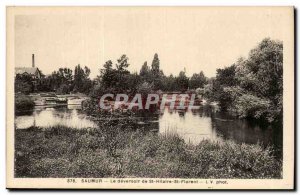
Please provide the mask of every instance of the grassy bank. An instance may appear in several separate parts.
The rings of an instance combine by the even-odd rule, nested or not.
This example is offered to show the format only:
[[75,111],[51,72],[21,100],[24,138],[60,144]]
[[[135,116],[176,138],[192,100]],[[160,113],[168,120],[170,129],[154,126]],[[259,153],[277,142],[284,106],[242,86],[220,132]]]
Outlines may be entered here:
[[196,146],[186,144],[181,138],[176,135],[160,135],[156,133],[139,131],[131,131],[130,128],[118,127],[76,130],[76,129],[58,126],[49,128],[41,128],[17,129],[15,142],[16,154],[15,173],[17,177],[135,177],[190,178],[280,178],[282,169],[281,162],[276,160],[271,154],[270,148],[263,149],[257,145],[236,144],[232,142],[227,142],[221,143],[209,141],[202,141]]

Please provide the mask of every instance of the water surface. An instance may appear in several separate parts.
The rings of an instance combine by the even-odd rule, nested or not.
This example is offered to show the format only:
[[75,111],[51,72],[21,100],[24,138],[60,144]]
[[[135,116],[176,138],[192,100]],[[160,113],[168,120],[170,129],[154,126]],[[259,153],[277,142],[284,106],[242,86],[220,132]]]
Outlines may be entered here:
[[[266,125],[261,125],[256,122],[252,122],[244,119],[238,119],[221,112],[217,112],[215,108],[210,106],[204,106],[197,110],[170,110],[167,108],[156,115],[141,117],[137,127],[143,128],[163,134],[170,133],[178,133],[187,143],[198,144],[202,139],[219,140],[232,140],[237,143],[260,144],[264,146],[274,146],[277,155],[281,156],[282,146],[282,127]],[[81,110],[81,106],[69,106],[62,107],[36,107],[33,111],[28,113],[18,114],[15,119],[15,126],[19,129],[24,129],[32,126],[45,127],[60,125],[76,128],[97,127],[96,123]]]

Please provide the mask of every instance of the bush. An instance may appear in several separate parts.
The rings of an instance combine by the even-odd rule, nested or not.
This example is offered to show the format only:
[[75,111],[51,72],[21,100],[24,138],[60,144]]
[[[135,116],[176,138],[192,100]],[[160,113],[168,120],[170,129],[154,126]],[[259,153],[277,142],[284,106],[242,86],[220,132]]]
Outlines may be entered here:
[[71,90],[70,89],[71,87],[70,86],[66,84],[64,84],[60,85],[60,86],[57,90],[56,92],[59,94],[66,94],[70,93]]
[[268,113],[268,109],[269,109],[271,105],[270,101],[258,97],[250,94],[243,94],[242,96],[238,97],[235,101],[233,105],[233,111],[237,113],[238,115],[239,116],[244,118],[247,117],[252,117],[258,119],[260,119],[269,118],[267,117]]
[[34,105],[35,105],[33,100],[28,96],[21,94],[19,94],[15,96],[15,110],[18,111],[22,111],[29,110],[33,109]]

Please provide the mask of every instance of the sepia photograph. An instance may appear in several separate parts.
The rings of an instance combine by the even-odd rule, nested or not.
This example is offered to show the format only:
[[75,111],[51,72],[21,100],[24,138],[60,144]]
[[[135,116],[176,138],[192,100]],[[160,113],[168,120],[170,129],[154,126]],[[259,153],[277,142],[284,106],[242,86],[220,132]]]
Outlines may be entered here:
[[7,7],[7,63],[6,68],[7,124],[7,188],[124,189],[294,189],[294,183],[294,7],[22,7]]

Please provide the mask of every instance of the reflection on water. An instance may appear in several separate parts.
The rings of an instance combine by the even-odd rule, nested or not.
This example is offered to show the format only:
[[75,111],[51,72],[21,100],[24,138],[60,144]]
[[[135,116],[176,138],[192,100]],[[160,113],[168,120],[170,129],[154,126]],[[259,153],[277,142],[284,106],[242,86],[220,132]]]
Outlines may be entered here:
[[217,140],[218,138],[217,134],[214,128],[212,128],[212,120],[210,116],[210,113],[205,110],[202,107],[201,110],[186,111],[184,110],[165,110],[161,116],[159,120],[159,130],[161,134],[168,133],[175,133],[179,134],[183,138],[184,138],[187,143],[191,143],[196,144],[200,142],[201,140],[206,139]]
[[281,156],[282,152],[282,126],[268,125],[262,125],[255,122],[244,119],[238,119],[221,112],[216,112],[214,108],[208,107],[202,107],[198,110],[188,111],[174,111],[166,110],[161,115],[159,121],[159,128],[161,133],[178,133],[188,143],[198,144],[202,139],[219,140],[232,140],[238,143],[256,144],[258,143],[264,146],[274,146],[276,156]]
[[[141,116],[137,123],[133,126],[140,129],[145,129],[163,134],[177,133],[188,143],[198,144],[202,139],[219,140],[232,140],[238,143],[242,143],[255,144],[259,143],[265,146],[269,145],[274,146],[278,153],[281,154],[282,148],[282,127],[266,126],[262,126],[254,122],[250,122],[246,120],[237,119],[229,116],[223,113],[216,112],[214,108],[209,106],[199,108],[199,110],[170,110],[167,108],[159,114],[149,116],[149,115]],[[50,108],[40,107],[35,108],[32,113],[24,113],[24,115],[16,115],[15,122],[16,127],[20,129],[27,128],[31,126],[37,126],[44,127],[58,125],[62,125],[75,128],[92,127],[96,127],[96,123],[91,120],[81,111],[80,106],[70,106],[66,107],[54,107]]]
[[30,115],[27,114],[21,115],[16,116],[15,120],[15,124],[17,128],[22,129],[27,128],[32,126],[45,127],[59,125],[76,128],[96,127],[96,125],[93,121],[89,120],[87,116],[83,113],[82,113],[80,109],[82,107],[78,106],[69,106],[67,107],[36,107]]

